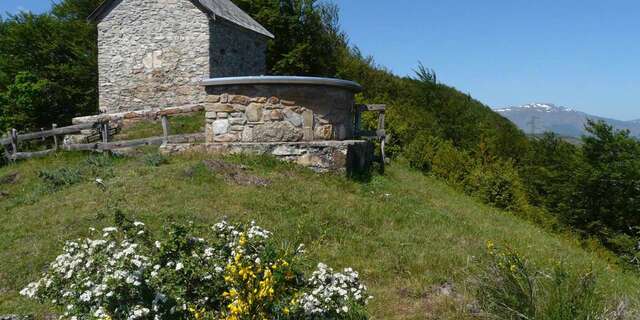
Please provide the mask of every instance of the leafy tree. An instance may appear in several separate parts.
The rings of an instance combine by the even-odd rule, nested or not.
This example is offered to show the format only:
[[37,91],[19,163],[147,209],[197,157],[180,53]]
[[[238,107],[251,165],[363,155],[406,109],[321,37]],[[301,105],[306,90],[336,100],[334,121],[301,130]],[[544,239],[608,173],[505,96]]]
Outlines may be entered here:
[[51,105],[52,96],[59,89],[56,85],[45,79],[38,79],[34,74],[27,72],[21,72],[15,77],[15,82],[7,87],[7,90],[0,95],[0,103],[3,107],[0,111],[0,130],[7,131],[12,127],[21,130],[31,130],[43,127],[48,127],[51,123],[56,121],[56,116],[59,115],[59,106]]
[[338,70],[338,55],[345,45],[344,35],[339,31],[338,20],[338,11],[335,5],[323,3],[316,0],[233,0],[237,5],[248,13],[269,30],[277,36],[269,42],[268,49],[267,64],[269,73],[288,75],[302,75],[335,76]]
[[543,207],[554,213],[564,215],[565,212],[571,211],[571,204],[567,200],[572,198],[576,186],[575,175],[583,163],[579,147],[563,140],[560,136],[552,133],[546,133],[538,138],[533,138],[530,142],[530,150],[521,167],[521,174],[527,183],[527,190],[531,204]]
[[66,0],[58,3],[53,6],[52,10],[52,14],[58,17],[66,20],[73,21],[85,22],[89,16],[104,0]]
[[[68,124],[73,117],[97,112],[97,58],[95,25],[89,24],[83,16],[97,1],[68,0],[54,6],[52,14],[35,15],[30,13],[22,13],[9,17],[0,23],[0,95],[5,96],[0,101],[0,114],[18,114],[0,119],[0,128],[14,127],[28,129],[48,126],[55,121],[62,125]],[[39,94],[38,90],[23,90],[26,82],[30,82],[36,87],[46,91],[46,96],[27,97],[28,93]],[[38,101],[46,99],[37,106],[25,106],[24,101]],[[14,100],[18,91],[21,101]],[[33,115],[34,110],[41,114],[37,116]]]
[[635,228],[640,227],[640,142],[631,136],[627,130],[618,131],[606,123],[589,121],[587,129],[590,135],[583,137],[583,154],[585,166],[578,171],[575,178],[577,186],[574,202],[576,210],[568,216],[569,222],[590,233],[597,234],[604,238],[610,238],[616,233],[626,234],[630,236],[637,236]]
[[427,68],[420,62],[416,71],[415,69],[414,72],[419,80],[425,82],[437,83],[437,77],[436,72],[432,69]]

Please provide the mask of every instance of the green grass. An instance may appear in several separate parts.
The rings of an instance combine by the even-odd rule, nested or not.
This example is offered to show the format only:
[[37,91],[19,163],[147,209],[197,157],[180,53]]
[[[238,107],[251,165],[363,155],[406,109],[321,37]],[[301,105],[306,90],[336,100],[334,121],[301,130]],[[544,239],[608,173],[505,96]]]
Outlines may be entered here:
[[[113,137],[115,141],[131,140],[157,136],[161,136],[163,133],[160,120],[151,121],[145,120],[128,125],[121,133]],[[169,117],[170,131],[171,135],[195,133],[204,132],[204,112],[199,112],[191,114],[174,116]]]
[[[622,296],[637,297],[640,277],[607,262],[607,255],[588,252],[568,236],[554,235],[512,215],[480,204],[435,179],[424,176],[401,163],[390,166],[384,176],[374,176],[370,182],[357,182],[338,175],[314,173],[306,169],[262,157],[229,157],[225,160],[245,164],[252,173],[273,181],[269,187],[251,187],[228,184],[223,178],[210,172],[202,164],[205,155],[189,155],[170,157],[168,163],[156,167],[148,165],[143,158],[124,158],[92,164],[80,183],[51,190],[38,176],[38,170],[80,166],[87,167],[87,154],[66,153],[0,168],[0,177],[17,171],[21,176],[17,184],[0,186],[9,195],[0,200],[0,313],[47,313],[46,307],[20,298],[17,291],[34,279],[60,251],[64,241],[88,235],[88,228],[112,225],[104,207],[117,205],[130,215],[145,222],[154,231],[171,221],[191,221],[208,224],[217,222],[225,216],[234,221],[255,221],[275,232],[277,241],[293,245],[305,243],[311,260],[325,262],[337,268],[351,266],[358,270],[375,297],[369,308],[375,319],[471,319],[466,305],[473,302],[473,284],[470,280],[478,259],[485,255],[485,242],[489,240],[511,247],[541,266],[550,266],[564,258],[571,271],[593,267],[599,278],[598,288],[615,300]],[[455,293],[449,296],[439,295],[437,289],[445,283],[452,283]],[[93,175],[104,178],[107,192],[101,191],[92,180]]]

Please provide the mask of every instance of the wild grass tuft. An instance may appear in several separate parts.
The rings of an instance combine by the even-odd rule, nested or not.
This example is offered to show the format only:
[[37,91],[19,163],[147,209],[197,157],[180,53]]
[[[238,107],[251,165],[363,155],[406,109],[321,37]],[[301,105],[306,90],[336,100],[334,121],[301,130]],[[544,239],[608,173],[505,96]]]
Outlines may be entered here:
[[544,269],[537,266],[524,256],[509,248],[496,248],[493,243],[489,241],[488,248],[490,258],[486,268],[477,274],[477,298],[482,309],[488,314],[489,318],[502,319],[535,320],[578,320],[607,319],[608,311],[611,307],[611,299],[597,289],[598,276],[591,269],[577,270],[568,266],[566,261],[559,260],[549,269]]
[[64,168],[48,169],[44,169],[40,171],[38,175],[42,180],[49,188],[53,190],[57,190],[63,187],[73,185],[78,183],[82,180],[82,176],[81,172],[79,168],[74,168],[62,167]]
[[169,163],[169,159],[165,156],[159,153],[155,152],[155,153],[146,154],[143,158],[143,162],[148,166],[153,167],[158,167]]

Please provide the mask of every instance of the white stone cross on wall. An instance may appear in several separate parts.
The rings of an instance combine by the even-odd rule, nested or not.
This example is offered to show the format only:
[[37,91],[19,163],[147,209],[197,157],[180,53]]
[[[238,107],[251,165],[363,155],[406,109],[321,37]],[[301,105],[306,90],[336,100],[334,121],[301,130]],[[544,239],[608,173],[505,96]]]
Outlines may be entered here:
[[159,69],[162,67],[162,50],[155,50],[155,51],[147,53],[147,55],[143,58],[143,62],[142,60],[144,66],[147,71],[151,71]]

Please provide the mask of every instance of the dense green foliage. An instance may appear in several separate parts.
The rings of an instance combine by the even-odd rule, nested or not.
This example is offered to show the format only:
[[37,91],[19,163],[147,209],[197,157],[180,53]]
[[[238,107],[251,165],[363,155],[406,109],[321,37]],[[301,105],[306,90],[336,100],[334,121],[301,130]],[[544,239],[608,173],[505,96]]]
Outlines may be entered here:
[[531,153],[523,166],[522,173],[528,183],[531,202],[547,209],[567,225],[587,236],[599,238],[603,243],[629,260],[637,263],[638,251],[638,228],[640,224],[638,212],[638,201],[640,194],[640,141],[630,136],[627,131],[617,131],[603,122],[589,122],[587,129],[591,135],[582,138],[582,147],[574,146],[549,133],[540,139],[533,140]]
[[339,66],[336,58],[344,47],[344,39],[339,31],[337,21],[337,6],[322,4],[316,0],[234,0],[236,4],[256,19],[276,36],[274,40],[270,42],[268,48],[267,63],[268,73],[290,75],[322,75],[326,76],[336,74]]
[[38,129],[56,123],[61,125],[68,124],[72,117],[94,113],[97,109],[97,72],[96,35],[95,26],[86,22],[84,14],[97,6],[99,0],[74,0],[55,5],[51,14],[36,15],[28,13],[20,13],[0,21],[0,131],[5,131],[9,128],[14,127],[20,130]]

